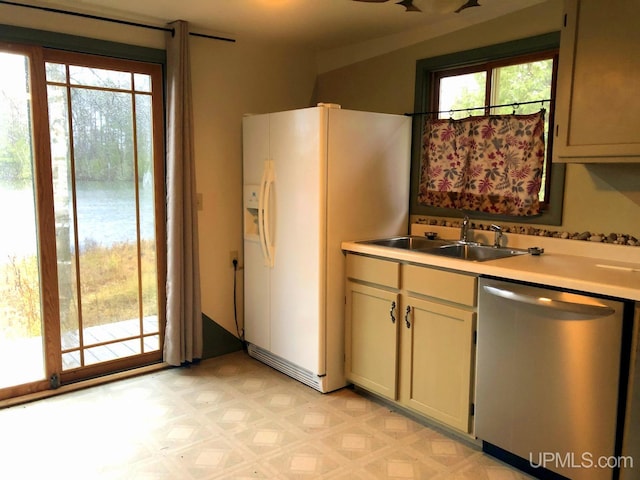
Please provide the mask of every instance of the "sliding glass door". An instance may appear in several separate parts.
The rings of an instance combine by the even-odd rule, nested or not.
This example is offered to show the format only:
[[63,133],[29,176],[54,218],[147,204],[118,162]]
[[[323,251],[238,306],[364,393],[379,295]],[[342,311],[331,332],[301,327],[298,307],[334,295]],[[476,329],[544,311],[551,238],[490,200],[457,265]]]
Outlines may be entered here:
[[103,362],[138,363],[144,356],[152,360],[159,357],[161,341],[159,313],[158,256],[156,244],[156,192],[163,184],[156,182],[161,165],[154,164],[154,88],[161,85],[160,77],[153,79],[154,69],[124,61],[50,51],[45,51],[45,63],[51,143],[62,351],[62,370],[74,378],[86,368],[103,371]]
[[[0,272],[6,279],[0,305],[0,398],[36,390],[161,360],[164,318],[164,189],[162,117],[162,83],[161,66],[43,49],[35,49],[35,58],[5,51],[0,58],[0,68],[12,74],[1,79],[3,97],[13,101],[3,102],[0,112],[0,201],[15,208],[2,210],[0,218],[11,235],[0,239]],[[40,133],[29,131],[34,118],[40,118]],[[29,75],[29,64],[39,75]],[[54,300],[40,299],[43,292]],[[46,250],[46,268],[41,264]],[[45,279],[41,272],[52,272]],[[46,223],[38,227],[38,219]]]

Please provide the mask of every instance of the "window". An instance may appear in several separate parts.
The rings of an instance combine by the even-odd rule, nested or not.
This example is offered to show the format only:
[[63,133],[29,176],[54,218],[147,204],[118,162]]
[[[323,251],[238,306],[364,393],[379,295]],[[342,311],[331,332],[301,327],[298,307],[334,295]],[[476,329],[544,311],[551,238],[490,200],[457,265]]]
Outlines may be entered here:
[[[559,38],[558,33],[419,61],[417,68],[416,97],[415,112],[439,112],[439,118],[463,118],[471,115],[504,114],[512,113],[525,114],[537,112],[544,106],[546,113],[545,120],[546,156],[544,175],[540,196],[544,213],[533,217],[518,217],[517,222],[560,224],[564,179],[564,166],[551,165],[552,136],[548,134],[552,125]],[[419,140],[413,148],[412,189],[412,215],[458,216],[462,213],[447,209],[422,206],[417,204],[417,187],[421,153]],[[414,138],[420,139],[425,116],[416,115],[414,121]],[[487,214],[473,213],[474,218],[487,218],[506,221],[517,219],[506,216],[491,216]],[[487,108],[496,105],[504,105],[503,107]]]
[[[543,209],[547,206],[549,194],[547,187],[551,161],[551,137],[548,133],[552,111],[549,107],[554,103],[554,88],[558,54],[556,50],[534,55],[518,56],[506,60],[463,68],[434,72],[434,77],[431,109],[440,112],[439,118],[462,118],[469,115],[500,114],[516,113],[521,114],[534,113],[545,107],[547,113],[545,117],[545,138],[547,142],[545,156],[545,162],[542,185],[539,196]],[[477,109],[484,105],[486,109]],[[495,105],[505,105],[500,108]]]

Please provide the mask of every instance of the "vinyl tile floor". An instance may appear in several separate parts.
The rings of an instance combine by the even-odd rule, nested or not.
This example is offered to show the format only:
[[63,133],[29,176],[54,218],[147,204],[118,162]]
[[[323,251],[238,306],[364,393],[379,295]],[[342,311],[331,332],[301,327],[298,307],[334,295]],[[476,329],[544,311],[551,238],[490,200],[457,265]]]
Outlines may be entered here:
[[358,480],[390,479],[518,480],[530,477],[484,454],[475,447],[422,424],[348,388],[324,395],[239,352],[204,360],[194,367],[162,370],[0,410],[0,478],[7,480],[57,479],[108,480],[313,479]]

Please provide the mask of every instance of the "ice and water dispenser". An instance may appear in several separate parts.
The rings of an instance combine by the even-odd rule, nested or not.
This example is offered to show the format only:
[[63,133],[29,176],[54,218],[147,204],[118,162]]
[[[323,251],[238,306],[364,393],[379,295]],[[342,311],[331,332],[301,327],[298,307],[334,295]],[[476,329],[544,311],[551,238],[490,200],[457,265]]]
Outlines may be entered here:
[[244,238],[247,240],[259,241],[259,194],[260,185],[244,185],[243,194],[243,210],[244,232]]

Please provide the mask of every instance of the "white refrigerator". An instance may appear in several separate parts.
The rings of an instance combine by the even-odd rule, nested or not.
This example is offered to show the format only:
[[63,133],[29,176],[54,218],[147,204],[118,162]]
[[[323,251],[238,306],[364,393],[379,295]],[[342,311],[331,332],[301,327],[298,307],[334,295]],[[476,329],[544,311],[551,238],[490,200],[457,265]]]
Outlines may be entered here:
[[368,239],[407,234],[409,226],[408,215],[410,168],[411,119],[405,116],[346,110],[334,105],[320,104],[316,107],[268,114],[246,115],[243,120],[244,328],[248,351],[251,356],[321,392],[329,392],[345,386],[344,369],[344,311],[345,297],[344,258],[340,242],[348,240]]

